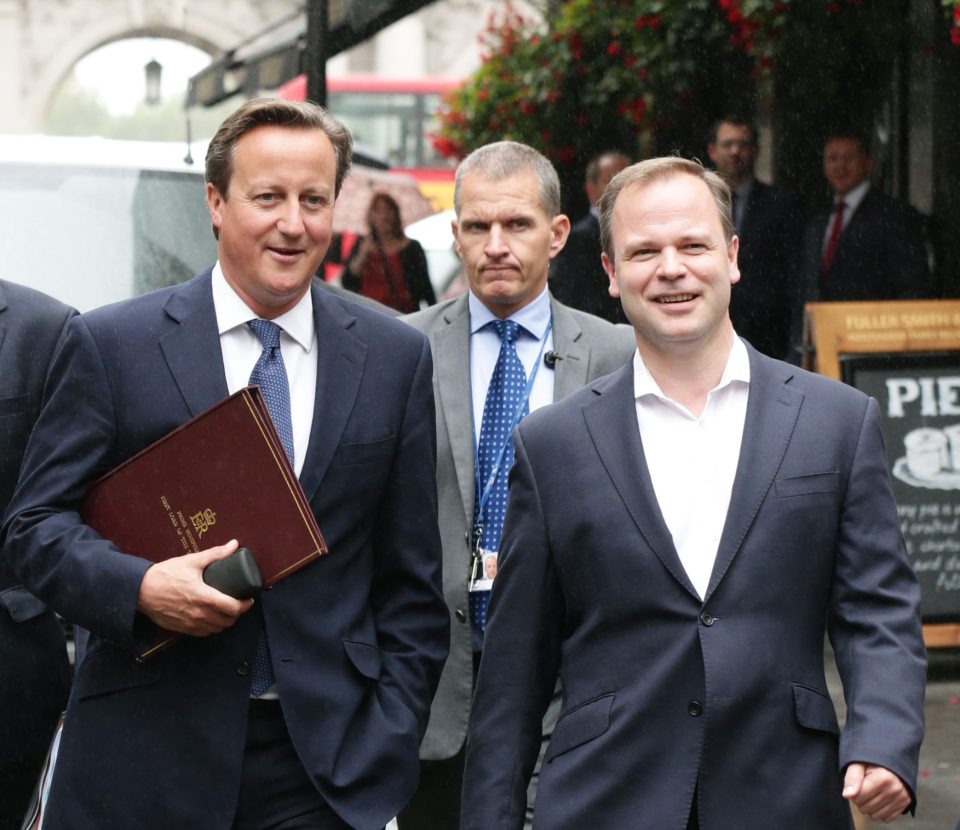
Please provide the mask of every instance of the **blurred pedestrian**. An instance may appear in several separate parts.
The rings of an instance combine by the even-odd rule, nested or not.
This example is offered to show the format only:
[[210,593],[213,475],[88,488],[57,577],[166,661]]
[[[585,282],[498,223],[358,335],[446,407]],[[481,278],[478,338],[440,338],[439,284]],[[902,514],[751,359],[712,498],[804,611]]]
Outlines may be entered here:
[[632,160],[620,151],[607,151],[592,158],[585,171],[584,190],[589,201],[589,212],[572,226],[566,244],[551,265],[550,288],[555,298],[566,306],[593,314],[614,323],[626,323],[619,300],[610,296],[608,280],[602,266],[599,218],[597,204],[608,182]]
[[377,193],[372,197],[367,216],[369,235],[360,239],[355,243],[342,275],[342,283],[345,288],[375,300],[402,313],[417,311],[424,305],[434,305],[436,301],[427,266],[425,254],[419,242],[404,235],[399,205],[388,193]]
[[737,115],[728,115],[713,124],[708,145],[708,154],[716,169],[731,189],[733,202],[733,222],[739,241],[738,262],[741,279],[732,289],[729,312],[735,331],[763,353],[781,360],[789,355],[790,301],[795,294],[803,224],[803,217],[798,200],[789,192],[757,180],[754,170],[759,151],[755,124]]

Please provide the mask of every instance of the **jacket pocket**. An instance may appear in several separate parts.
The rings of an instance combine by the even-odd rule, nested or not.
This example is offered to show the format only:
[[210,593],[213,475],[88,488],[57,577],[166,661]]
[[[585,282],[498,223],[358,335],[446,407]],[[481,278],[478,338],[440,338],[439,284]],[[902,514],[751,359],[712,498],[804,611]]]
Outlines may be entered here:
[[365,464],[379,460],[390,455],[393,451],[396,438],[392,435],[386,438],[370,442],[350,443],[339,444],[332,461],[335,466],[349,466]]
[[777,479],[775,485],[777,498],[783,498],[824,493],[836,493],[839,486],[839,471],[821,473]]
[[352,664],[363,677],[376,681],[380,678],[382,663],[382,656],[379,648],[374,645],[352,640],[343,639],[342,643],[347,656]]
[[840,733],[839,725],[835,709],[829,696],[816,690],[800,684],[792,684],[796,717],[799,724],[804,727],[837,735]]
[[129,653],[115,646],[100,641],[86,653],[76,673],[74,684],[74,693],[77,699],[85,699],[118,691],[148,685],[158,681],[162,678],[163,660],[155,658],[138,663]]
[[21,586],[16,586],[0,592],[0,602],[6,609],[10,617],[14,622],[21,623],[41,615],[47,610],[45,604],[31,593]]
[[26,394],[20,395],[0,398],[0,417],[10,416],[25,413],[29,410],[29,398]]
[[608,730],[610,722],[610,714],[615,695],[610,693],[581,704],[561,715],[556,726],[545,756],[545,761],[549,762],[558,756],[598,737]]

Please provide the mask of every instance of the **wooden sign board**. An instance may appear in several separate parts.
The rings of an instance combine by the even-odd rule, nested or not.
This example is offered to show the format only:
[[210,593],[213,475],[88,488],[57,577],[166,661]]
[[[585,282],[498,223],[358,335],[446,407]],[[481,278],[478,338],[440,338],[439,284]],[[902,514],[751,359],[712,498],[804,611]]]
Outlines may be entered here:
[[960,647],[960,392],[960,301],[888,301],[807,304],[805,318],[805,367],[859,388],[879,401],[891,475],[907,552],[921,584],[925,641],[929,647]]

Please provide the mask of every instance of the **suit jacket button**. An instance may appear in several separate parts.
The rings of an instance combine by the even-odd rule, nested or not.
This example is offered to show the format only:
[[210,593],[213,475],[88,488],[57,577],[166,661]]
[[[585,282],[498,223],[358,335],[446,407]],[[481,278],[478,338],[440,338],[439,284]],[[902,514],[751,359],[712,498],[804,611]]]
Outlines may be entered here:
[[712,626],[714,623],[716,618],[708,612],[704,611],[700,616],[700,620],[704,626]]
[[703,707],[700,701],[695,700],[691,700],[688,704],[687,710],[689,715],[693,717],[699,717],[703,711]]
[[249,671],[249,665],[246,661],[242,661],[237,664],[236,670],[238,674],[242,676],[248,675]]
[[455,616],[458,621],[462,623],[466,622],[466,616],[465,612],[461,609],[455,609]]

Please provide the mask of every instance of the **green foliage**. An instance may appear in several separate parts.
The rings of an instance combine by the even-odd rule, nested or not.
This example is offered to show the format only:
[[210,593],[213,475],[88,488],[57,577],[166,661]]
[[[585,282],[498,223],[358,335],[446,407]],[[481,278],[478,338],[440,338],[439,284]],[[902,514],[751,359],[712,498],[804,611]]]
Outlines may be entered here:
[[[818,143],[822,131],[841,122],[867,129],[889,91],[889,81],[903,34],[903,2],[895,0],[565,0],[546,25],[525,21],[507,2],[504,13],[492,19],[482,37],[483,63],[475,75],[447,101],[435,143],[441,152],[459,158],[479,145],[502,139],[520,140],[539,148],[563,170],[583,165],[589,157],[609,147],[622,147],[638,156],[677,151],[689,155],[702,154],[709,123],[727,113],[753,114],[759,100],[773,101],[780,127],[807,133],[796,140]],[[942,0],[960,27],[960,0]]]
[[508,6],[501,19],[491,21],[483,35],[484,61],[475,76],[449,99],[435,143],[444,154],[459,156],[484,143],[504,139],[519,140],[537,147],[561,166],[571,166],[603,147],[621,147],[636,153],[656,149],[680,149],[692,143],[699,148],[705,123],[717,114],[718,93],[733,91],[742,97],[752,65],[716,0],[690,0],[680,3],[657,0],[569,0],[561,6],[548,31],[524,19]]

